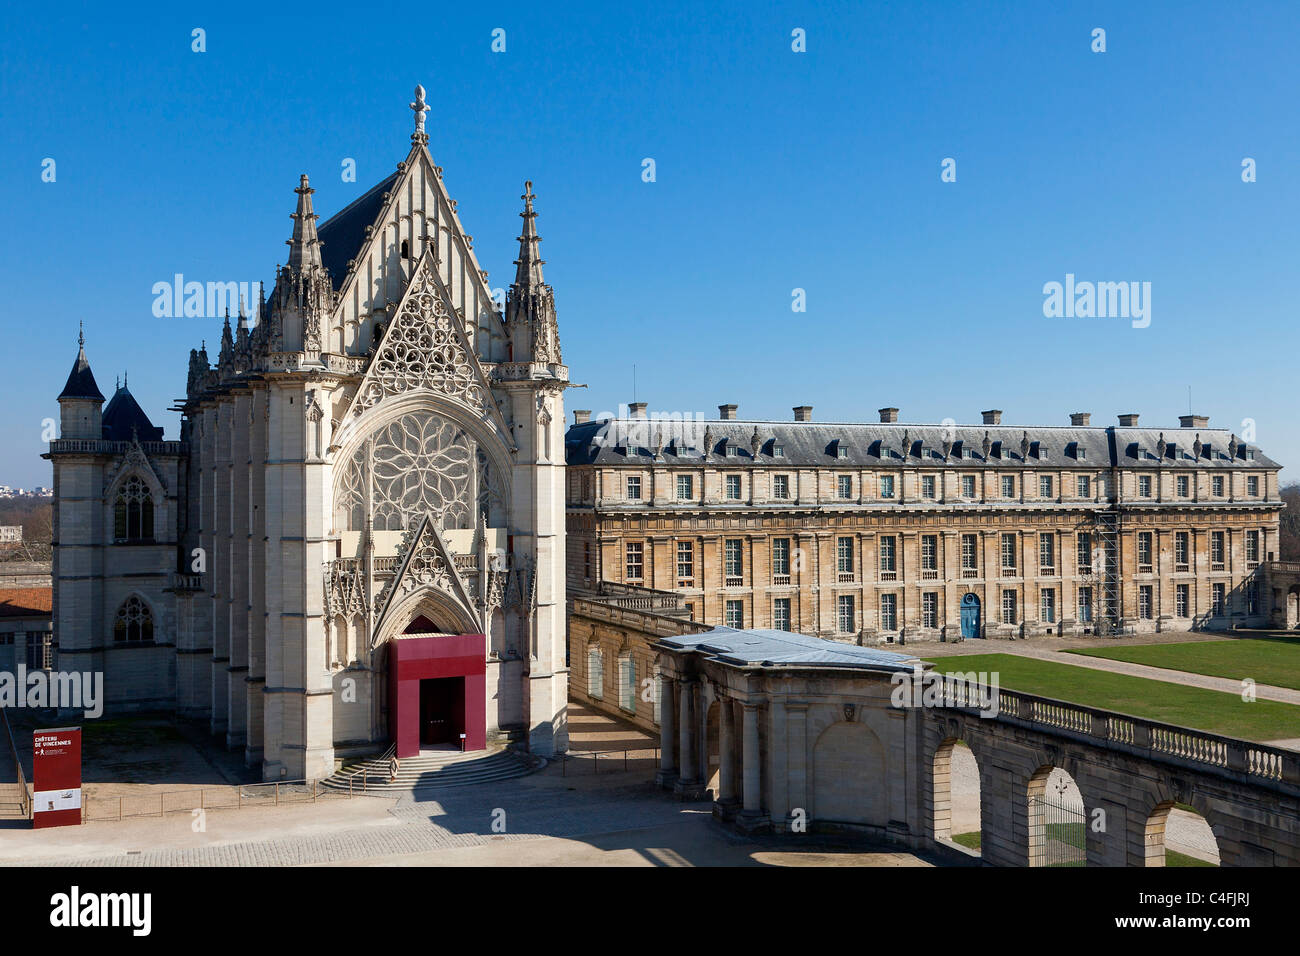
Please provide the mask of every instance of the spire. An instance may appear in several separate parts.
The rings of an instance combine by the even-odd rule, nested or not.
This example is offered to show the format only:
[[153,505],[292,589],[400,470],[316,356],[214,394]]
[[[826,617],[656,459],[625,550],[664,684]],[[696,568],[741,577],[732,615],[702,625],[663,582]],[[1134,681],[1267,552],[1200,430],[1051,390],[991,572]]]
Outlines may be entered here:
[[79,333],[78,337],[79,351],[64,388],[58,397],[59,401],[66,398],[83,398],[103,401],[104,397],[98,388],[84,350],[84,327],[79,322]]
[[561,362],[559,338],[552,290],[545,284],[539,250],[540,239],[536,232],[532,185],[530,181],[525,183],[525,209],[520,215],[524,222],[522,233],[519,237],[520,250],[515,281],[509,289],[506,306],[506,324],[511,336],[511,348],[514,360],[556,364]]
[[518,238],[520,245],[519,258],[514,261],[517,266],[515,283],[516,289],[520,292],[539,289],[544,283],[542,267],[545,261],[540,258],[539,244],[541,240],[537,234],[535,222],[536,214],[533,207],[532,181],[526,181],[525,192],[521,197],[525,202],[525,207],[520,216],[524,221],[522,234]]
[[314,212],[311,197],[314,191],[309,185],[308,175],[302,174],[300,178],[300,185],[295,191],[298,197],[296,212],[290,216],[294,220],[293,237],[285,242],[290,246],[288,266],[293,272],[301,272],[304,266],[321,266],[320,245],[315,224],[318,217]]
[[409,104],[415,115],[415,127],[411,139],[412,143],[416,145],[427,145],[428,137],[424,130],[425,115],[430,109],[425,101],[425,91],[422,85],[417,85],[414,91],[415,101]]

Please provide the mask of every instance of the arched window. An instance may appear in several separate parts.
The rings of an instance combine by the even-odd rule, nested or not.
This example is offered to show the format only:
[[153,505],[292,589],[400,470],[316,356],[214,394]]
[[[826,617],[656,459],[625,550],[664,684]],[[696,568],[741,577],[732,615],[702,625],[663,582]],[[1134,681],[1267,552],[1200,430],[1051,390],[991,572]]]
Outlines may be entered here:
[[132,476],[120,487],[114,503],[114,539],[119,542],[152,541],[154,534],[154,518],[152,497],[145,483],[138,477]]
[[599,700],[603,698],[604,670],[604,653],[597,643],[589,644],[588,651],[588,697]]
[[119,608],[115,622],[113,634],[115,642],[152,642],[154,638],[152,614],[148,606],[137,596],[130,596]]
[[630,713],[635,713],[636,707],[636,687],[635,664],[630,653],[625,653],[619,657],[619,705],[621,709]]

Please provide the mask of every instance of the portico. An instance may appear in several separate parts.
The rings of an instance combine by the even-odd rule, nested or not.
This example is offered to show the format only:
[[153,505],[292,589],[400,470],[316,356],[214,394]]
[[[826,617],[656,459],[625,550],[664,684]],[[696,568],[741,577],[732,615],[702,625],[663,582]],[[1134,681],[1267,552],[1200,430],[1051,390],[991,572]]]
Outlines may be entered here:
[[[892,674],[911,671],[920,662],[907,655],[842,644],[781,631],[718,629],[703,633],[660,638],[652,647],[660,654],[662,746],[658,782],[686,799],[700,799],[712,791],[715,816],[746,831],[787,830],[816,826],[865,830],[878,836],[913,840],[923,831],[902,774],[883,772],[912,762],[919,725],[917,711],[891,707]],[[716,777],[711,773],[710,754],[717,753]]]

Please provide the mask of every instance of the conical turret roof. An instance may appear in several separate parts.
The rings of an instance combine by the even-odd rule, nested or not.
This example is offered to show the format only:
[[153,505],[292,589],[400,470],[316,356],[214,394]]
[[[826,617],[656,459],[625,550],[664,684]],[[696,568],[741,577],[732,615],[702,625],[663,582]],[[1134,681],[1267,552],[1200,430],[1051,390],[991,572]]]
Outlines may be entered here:
[[57,400],[70,399],[86,399],[104,401],[104,397],[98,388],[84,350],[84,332],[79,332],[79,352],[62,391]]

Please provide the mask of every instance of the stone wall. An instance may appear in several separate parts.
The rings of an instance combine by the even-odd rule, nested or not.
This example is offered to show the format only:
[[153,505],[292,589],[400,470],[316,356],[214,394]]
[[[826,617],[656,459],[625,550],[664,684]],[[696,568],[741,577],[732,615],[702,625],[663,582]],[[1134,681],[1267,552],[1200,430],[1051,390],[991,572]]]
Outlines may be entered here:
[[[568,629],[570,672],[569,696],[592,708],[628,721],[651,732],[659,732],[657,675],[658,655],[650,646],[661,636],[708,631],[708,627],[664,614],[615,607],[594,598],[571,598],[568,603]],[[637,693],[619,695],[620,660],[631,661]],[[597,653],[603,661],[603,678],[593,683],[592,664]]]

